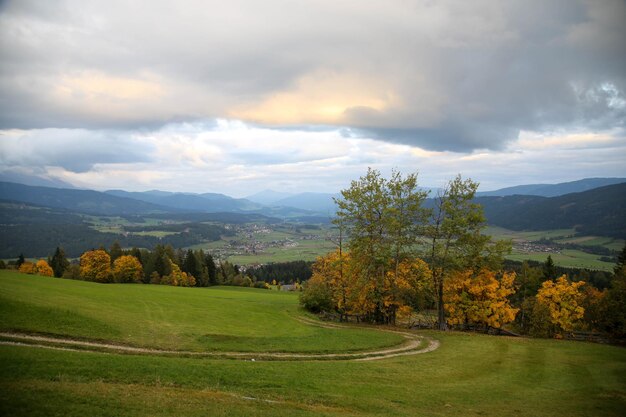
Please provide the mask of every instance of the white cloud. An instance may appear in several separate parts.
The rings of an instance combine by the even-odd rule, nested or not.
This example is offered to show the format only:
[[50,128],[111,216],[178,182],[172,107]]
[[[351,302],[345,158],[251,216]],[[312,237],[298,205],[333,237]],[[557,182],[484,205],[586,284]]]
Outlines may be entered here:
[[86,131],[79,129],[47,129],[24,131],[0,131],[0,169],[46,175],[86,188],[139,190],[160,189],[174,191],[205,192],[220,192],[236,196],[244,196],[266,188],[292,192],[311,191],[334,192],[349,186],[350,181],[364,174],[368,166],[378,169],[388,176],[393,167],[405,173],[419,171],[422,186],[440,186],[448,179],[459,173],[479,181],[483,190],[524,183],[550,183],[597,176],[625,176],[626,136],[618,131],[588,134],[577,132],[549,135],[527,131],[507,148],[499,151],[478,150],[470,154],[426,151],[419,148],[369,139],[354,138],[344,134],[341,129],[312,130],[301,129],[279,130],[255,126],[231,119],[192,123],[173,123],[156,130],[128,131]]

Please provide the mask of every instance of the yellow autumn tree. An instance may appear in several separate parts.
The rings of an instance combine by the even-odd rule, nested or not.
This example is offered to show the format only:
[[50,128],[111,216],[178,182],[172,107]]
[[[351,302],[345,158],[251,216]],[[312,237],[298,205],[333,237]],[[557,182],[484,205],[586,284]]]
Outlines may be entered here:
[[383,303],[387,316],[391,318],[391,324],[395,324],[396,313],[400,313],[401,318],[407,318],[412,312],[415,307],[420,304],[419,299],[425,294],[432,294],[433,289],[430,269],[426,263],[420,259],[406,259],[399,263],[396,269],[388,271],[383,287]]
[[80,259],[80,274],[83,279],[90,281],[100,282],[102,283],[111,282],[111,267],[110,256],[103,250],[94,250],[83,253]]
[[40,259],[35,265],[35,273],[42,276],[47,276],[52,277],[54,274],[54,272],[47,262],[46,260]]
[[573,331],[577,323],[583,316],[585,311],[582,305],[584,296],[580,288],[586,283],[584,281],[574,282],[570,282],[565,275],[563,275],[555,281],[549,280],[543,283],[536,296],[536,303],[538,308],[546,308],[549,314],[549,319],[554,328],[554,332],[558,338],[565,332],[569,332]]
[[313,311],[334,311],[340,314],[340,319],[346,319],[349,315],[357,316],[364,320],[371,320],[378,314],[383,314],[386,323],[393,324],[398,313],[406,318],[411,314],[413,307],[418,306],[421,295],[432,291],[429,268],[425,262],[419,259],[404,259],[395,268],[387,267],[387,272],[379,281],[370,279],[364,270],[367,264],[349,253],[337,250],[317,259],[312,269],[313,273],[304,289],[301,299],[302,305]]
[[518,309],[511,307],[508,297],[515,292],[514,288],[515,272],[503,273],[499,280],[496,272],[486,269],[482,269],[476,274],[470,270],[452,273],[444,286],[444,299],[448,323],[452,325],[479,325],[487,327],[499,328],[515,319]]
[[36,273],[36,269],[35,264],[31,262],[26,261],[21,264],[19,268],[19,272],[27,274],[34,274]]
[[170,265],[171,273],[161,278],[160,283],[164,285],[179,286],[191,287],[196,285],[196,280],[193,276],[181,271],[180,267],[176,264],[170,261]]
[[349,263],[349,256],[345,253],[341,253],[337,250],[329,253],[324,256],[318,257],[312,269],[316,279],[326,282],[329,290],[334,309],[340,314],[341,318],[352,312],[350,299],[353,288],[353,284],[351,281],[352,276]]
[[113,264],[113,277],[115,282],[122,283],[139,283],[142,281],[143,273],[143,269],[141,264],[135,256],[125,255],[117,258]]

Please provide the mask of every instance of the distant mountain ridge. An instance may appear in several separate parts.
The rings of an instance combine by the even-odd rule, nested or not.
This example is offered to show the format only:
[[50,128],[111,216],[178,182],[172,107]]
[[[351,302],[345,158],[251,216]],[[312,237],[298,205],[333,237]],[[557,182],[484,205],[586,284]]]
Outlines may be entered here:
[[65,209],[80,213],[100,215],[135,215],[153,213],[171,212],[173,209],[143,201],[111,195],[95,191],[32,186],[8,182],[0,182],[0,200],[23,202],[45,207]]
[[333,198],[342,196],[338,193],[333,194],[329,193],[324,193],[304,192],[281,199],[275,202],[274,205],[279,206],[292,207],[305,210],[309,210],[323,214],[335,215],[336,207]]
[[189,193],[172,193],[155,190],[144,192],[130,192],[119,190],[107,190],[105,194],[114,195],[120,197],[130,198],[163,206],[181,210],[190,211],[215,212],[237,212],[259,210],[263,206],[245,199],[236,199],[222,194],[212,193],[197,194]]
[[476,193],[478,197],[495,196],[526,195],[549,197],[553,197],[572,193],[576,193],[591,190],[597,188],[615,184],[626,183],[626,178],[586,178],[580,180],[554,184],[531,184],[508,187],[492,191],[480,192]]
[[267,189],[245,197],[244,198],[253,202],[265,205],[274,205],[278,201],[285,198],[293,196],[295,194],[284,192],[280,192],[268,189]]
[[[194,194],[190,193],[173,193],[155,190],[144,192],[129,192],[118,190],[103,192],[31,186],[7,182],[0,182],[0,200],[26,203],[44,207],[66,210],[71,213],[116,216],[158,214],[166,216],[214,213],[234,213],[266,216],[297,221],[327,221],[334,216],[336,209],[333,199],[340,194],[320,193],[301,193],[278,200],[270,207],[244,199],[237,199],[215,193]],[[488,223],[514,230],[543,230],[563,228],[573,228],[583,233],[626,238],[626,182],[554,197],[525,195],[489,196],[480,195],[475,200],[483,205]],[[594,183],[584,182],[576,185],[578,187]],[[10,217],[18,211],[4,213]],[[432,205],[432,200],[427,200],[426,205]]]
[[482,205],[489,224],[515,230],[541,230],[573,228],[578,232],[586,234],[626,238],[626,182],[581,192],[552,197],[517,195],[498,197],[477,197],[475,201]]

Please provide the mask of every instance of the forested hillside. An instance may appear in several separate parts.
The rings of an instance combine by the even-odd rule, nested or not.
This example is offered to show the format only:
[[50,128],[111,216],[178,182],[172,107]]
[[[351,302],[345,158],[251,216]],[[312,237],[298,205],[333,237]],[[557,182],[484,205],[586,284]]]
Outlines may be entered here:
[[103,215],[131,215],[173,211],[173,209],[142,201],[110,195],[92,190],[79,190],[44,187],[29,186],[21,184],[5,182],[0,182],[0,199],[12,201],[23,202],[46,207],[68,209],[76,212]]
[[583,234],[608,236],[620,238],[626,237],[626,184],[622,183],[578,193],[567,194],[562,196],[548,198],[537,196],[480,197],[475,200],[483,206],[489,224],[515,230],[542,230],[572,228]]

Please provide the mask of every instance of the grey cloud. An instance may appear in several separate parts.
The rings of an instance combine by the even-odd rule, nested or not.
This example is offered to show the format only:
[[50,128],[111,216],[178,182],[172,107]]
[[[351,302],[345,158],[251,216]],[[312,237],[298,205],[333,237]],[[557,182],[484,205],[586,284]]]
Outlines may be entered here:
[[[51,7],[36,1],[8,2],[0,11],[0,128],[68,127],[75,128],[117,128],[156,127],[172,122],[229,116],[231,108],[257,102],[295,86],[299,78],[319,70],[360,75],[378,81],[397,95],[398,101],[382,111],[361,107],[346,110],[343,128],[364,136],[436,150],[470,151],[477,148],[500,149],[524,130],[553,130],[575,128],[597,130],[623,128],[626,118],[626,57],[626,5],[622,0],[594,1],[427,2],[364,1],[302,3],[275,1],[190,2],[175,8],[168,2],[108,2],[105,9],[100,2],[69,1]],[[167,93],[163,99],[144,104],[130,118],[82,112],[80,108],[59,106],[48,97],[58,77],[83,71],[98,71],[118,77],[140,77],[147,72],[166,83]]]
[[16,136],[4,136],[0,138],[0,165],[5,168],[20,167],[32,167],[42,169],[46,166],[57,166],[73,172],[80,173],[90,171],[97,164],[150,162],[153,148],[152,144],[134,141],[131,135],[113,132],[60,129],[43,129],[26,131]]

